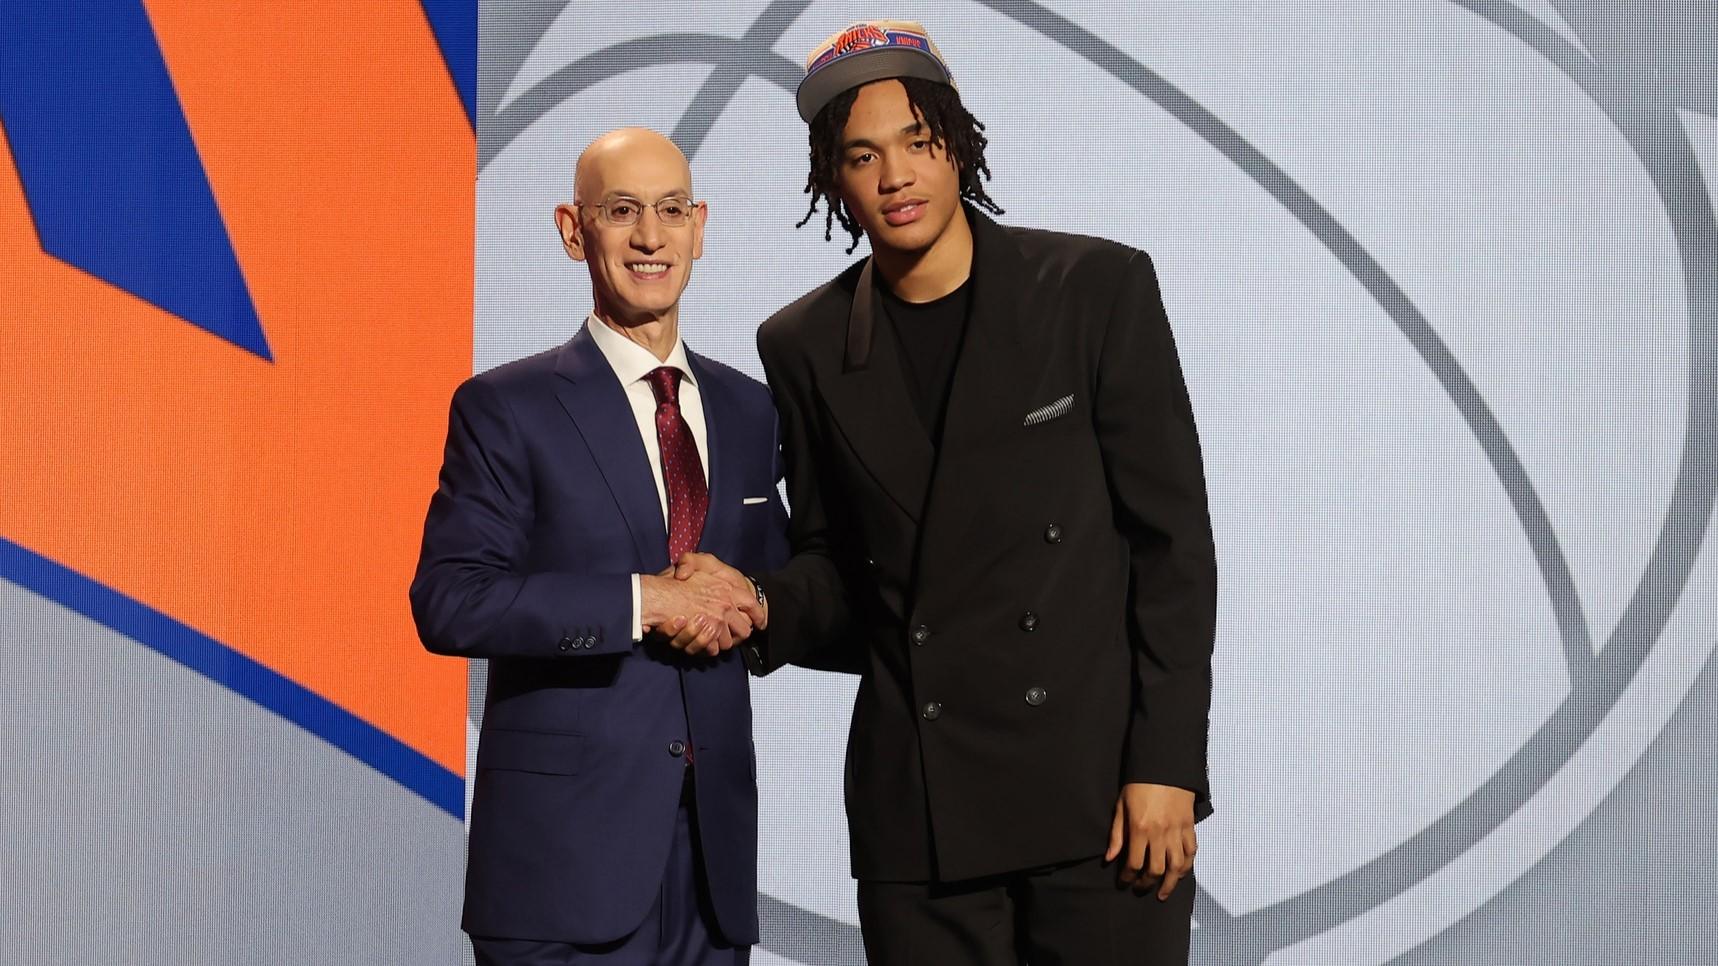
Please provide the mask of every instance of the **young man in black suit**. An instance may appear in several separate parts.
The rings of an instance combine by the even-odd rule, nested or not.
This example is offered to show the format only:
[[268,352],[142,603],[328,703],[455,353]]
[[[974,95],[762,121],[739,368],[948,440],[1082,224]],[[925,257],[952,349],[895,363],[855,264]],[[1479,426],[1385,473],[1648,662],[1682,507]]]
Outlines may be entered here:
[[[852,657],[863,674],[847,749],[847,808],[862,927],[871,964],[1185,963],[1188,955],[1196,820],[1210,811],[1205,762],[1217,585],[1199,444],[1171,333],[1148,255],[1103,239],[1001,226],[979,210],[1002,213],[985,191],[984,129],[962,105],[943,59],[917,23],[856,23],[814,50],[797,96],[810,127],[812,208],[871,245],[872,255],[774,315],[759,329],[758,346],[778,407],[792,516],[793,561],[751,581],[766,604],[767,633],[744,648],[754,671]],[[743,589],[745,577],[707,556],[684,559],[681,574],[714,569]]]

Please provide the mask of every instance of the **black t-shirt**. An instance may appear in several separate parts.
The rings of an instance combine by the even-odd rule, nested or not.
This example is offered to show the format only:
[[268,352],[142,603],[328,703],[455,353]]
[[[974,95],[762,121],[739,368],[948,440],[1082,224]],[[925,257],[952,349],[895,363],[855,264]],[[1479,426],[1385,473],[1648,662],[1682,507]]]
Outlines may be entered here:
[[902,352],[902,360],[910,395],[928,435],[940,446],[941,430],[970,305],[972,284],[970,278],[953,292],[927,303],[910,303],[900,299],[878,280],[878,291]]

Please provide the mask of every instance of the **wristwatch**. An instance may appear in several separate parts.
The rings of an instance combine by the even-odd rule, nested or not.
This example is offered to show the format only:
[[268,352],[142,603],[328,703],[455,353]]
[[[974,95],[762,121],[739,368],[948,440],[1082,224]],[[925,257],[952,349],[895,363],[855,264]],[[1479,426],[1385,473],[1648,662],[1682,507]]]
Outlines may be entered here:
[[[746,652],[750,656],[753,673],[765,673],[763,669],[766,663],[763,651],[765,634],[754,634],[745,641]],[[759,607],[767,614],[767,597],[761,583],[749,575],[744,575],[752,587]]]

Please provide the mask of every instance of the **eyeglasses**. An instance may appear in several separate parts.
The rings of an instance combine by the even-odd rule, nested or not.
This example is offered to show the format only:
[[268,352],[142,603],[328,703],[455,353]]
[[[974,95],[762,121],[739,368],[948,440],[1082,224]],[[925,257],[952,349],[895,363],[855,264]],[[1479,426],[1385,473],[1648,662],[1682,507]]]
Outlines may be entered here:
[[659,222],[666,227],[677,227],[685,225],[690,220],[692,213],[701,203],[685,197],[674,197],[664,198],[653,204],[647,204],[634,198],[621,197],[605,203],[591,204],[574,203],[574,207],[584,207],[597,209],[601,220],[610,225],[622,227],[635,225],[642,216],[643,211],[648,208],[654,209]]

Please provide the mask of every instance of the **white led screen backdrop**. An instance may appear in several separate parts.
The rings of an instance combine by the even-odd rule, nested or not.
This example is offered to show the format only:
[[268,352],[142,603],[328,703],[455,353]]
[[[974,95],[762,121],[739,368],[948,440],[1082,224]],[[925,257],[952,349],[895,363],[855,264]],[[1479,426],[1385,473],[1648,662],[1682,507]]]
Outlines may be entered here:
[[[571,196],[571,163],[593,135],[629,123],[669,132],[692,159],[697,194],[711,206],[706,247],[683,306],[683,334],[694,348],[758,375],[752,335],[762,318],[863,255],[824,240],[821,215],[804,229],[805,132],[790,99],[804,53],[821,37],[865,15],[916,18],[928,25],[990,138],[991,191],[1012,223],[1103,235],[1151,252],[1158,266],[1204,441],[1222,579],[1211,761],[1217,815],[1201,826],[1198,963],[1699,963],[1718,945],[1713,796],[1718,793],[1718,553],[1708,527],[1718,481],[1718,38],[1713,3],[1499,2],[1275,3],[753,2],[716,3],[488,2],[481,7],[475,361],[478,371],[566,340],[589,309],[588,279],[558,246],[550,212]],[[793,670],[757,684],[765,943],[754,962],[860,963],[840,799],[850,679]]]

